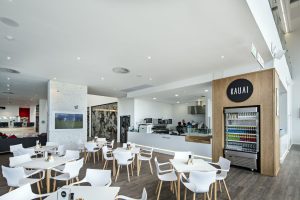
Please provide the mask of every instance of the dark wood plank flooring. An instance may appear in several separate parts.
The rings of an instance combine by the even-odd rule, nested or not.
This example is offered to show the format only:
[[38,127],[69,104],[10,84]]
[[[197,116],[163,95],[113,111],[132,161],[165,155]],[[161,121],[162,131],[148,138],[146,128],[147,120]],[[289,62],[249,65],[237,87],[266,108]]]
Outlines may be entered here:
[[[232,167],[228,177],[227,178],[227,183],[232,199],[245,200],[300,200],[300,145],[293,145],[285,161],[282,165],[278,177],[271,177],[263,176],[257,173],[249,171],[249,170]],[[112,186],[121,186],[120,194],[126,195],[135,198],[140,198],[144,186],[147,190],[148,194],[148,199],[152,200],[156,199],[155,191],[158,181],[155,172],[156,172],[154,162],[153,163],[154,175],[150,174],[149,164],[143,162],[141,175],[138,178],[135,171],[130,183],[127,182],[126,168],[123,168],[120,173],[117,183],[113,182]],[[176,199],[174,194],[170,193],[170,188],[168,183],[164,183],[161,194],[161,200],[167,200]],[[103,168],[103,163],[98,161],[95,165],[90,161],[81,169],[79,179],[83,178],[85,174],[86,168]],[[9,188],[7,187],[5,179],[2,177],[2,173],[1,171],[0,180],[0,195],[1,195],[7,192]],[[0,161],[1,165],[8,166],[8,158],[11,154],[0,155]],[[154,156],[157,156],[160,162],[167,161],[171,157],[169,156],[155,153]],[[225,191],[223,187],[223,192],[218,192],[218,199],[228,199]],[[188,199],[192,199],[191,193],[188,191]],[[203,195],[199,195],[197,199],[203,199]],[[58,182],[58,186],[61,187],[63,183]],[[111,162],[107,168],[112,168]],[[33,186],[33,191],[36,191],[36,187]],[[99,200],[101,200],[101,196],[99,193]],[[182,189],[182,199],[183,197],[183,186]],[[45,188],[44,186],[43,192],[45,192]]]

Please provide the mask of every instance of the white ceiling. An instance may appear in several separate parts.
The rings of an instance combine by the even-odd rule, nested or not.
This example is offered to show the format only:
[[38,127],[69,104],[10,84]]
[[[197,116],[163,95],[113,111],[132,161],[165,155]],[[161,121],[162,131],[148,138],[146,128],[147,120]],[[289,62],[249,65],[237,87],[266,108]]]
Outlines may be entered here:
[[[22,100],[21,91],[26,91],[27,98],[31,98],[36,94],[45,98],[46,91],[33,90],[35,84],[39,84],[38,88],[46,89],[45,83],[50,79],[56,77],[58,81],[87,85],[89,94],[113,96],[117,97],[126,95],[122,90],[146,84],[156,86],[163,84],[225,69],[257,63],[250,53],[251,42],[253,42],[265,61],[271,60],[271,56],[260,32],[245,1],[237,0],[224,1],[196,0],[96,0],[43,0],[1,0],[0,5],[0,17],[6,17],[14,20],[20,25],[16,27],[8,26],[0,22],[0,67],[8,67],[18,70],[22,73],[16,76],[12,85],[16,94],[20,93],[20,98],[11,94],[11,99]],[[131,72],[125,75],[115,74],[111,71],[113,67],[127,67]],[[4,37],[8,35],[13,36],[14,40],[9,41]],[[1,81],[1,90],[5,90],[2,86],[6,81]],[[2,93],[0,103],[6,98]],[[3,80],[9,74],[2,74]],[[226,56],[222,60],[221,56]],[[11,59],[7,60],[8,55]]]

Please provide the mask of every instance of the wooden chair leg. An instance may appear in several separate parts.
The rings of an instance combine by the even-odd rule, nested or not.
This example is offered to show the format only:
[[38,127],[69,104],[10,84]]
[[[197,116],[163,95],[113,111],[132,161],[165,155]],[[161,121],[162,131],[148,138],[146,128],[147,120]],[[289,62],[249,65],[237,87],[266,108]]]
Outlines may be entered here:
[[140,175],[142,161],[139,161],[139,173]]
[[76,181],[79,182],[79,177],[76,177]]
[[131,173],[133,177],[133,167],[131,163]]
[[155,194],[157,194],[160,184],[160,182],[159,180],[156,188]]
[[106,159],[104,165],[103,169],[107,168],[106,167],[107,161]]
[[[41,188],[43,188],[43,184],[42,180],[41,180],[40,183]],[[42,174],[43,173],[39,173],[40,180],[41,178],[42,179]]]
[[158,193],[157,200],[159,200],[160,196],[161,189],[162,185],[162,181],[160,181],[160,184]]
[[[187,190],[186,186],[185,188],[184,195],[184,200],[186,200]],[[177,194],[177,191],[176,192]]]
[[227,195],[229,199],[230,200],[231,200],[231,198],[229,194],[229,193],[225,180],[223,180],[223,182],[225,187],[226,193],[227,191]]
[[193,200],[196,200],[196,193],[193,193]]
[[149,160],[149,164],[151,173],[153,176],[153,168],[152,170],[151,160]]
[[95,163],[95,155],[96,153],[94,151],[93,155],[94,161],[94,165]]
[[176,181],[174,181],[174,185],[176,198],[177,198],[177,185]]
[[99,163],[100,159],[99,151],[97,152],[98,156],[98,161]]
[[128,178],[128,182],[130,182],[130,181],[129,168],[127,164],[126,168],[127,166],[127,172]]
[[170,190],[173,194],[174,193],[173,186],[173,182],[171,180],[170,185]]
[[210,191],[210,197],[212,197],[212,193],[214,188],[214,184],[212,184],[210,188],[211,188]]
[[[41,195],[41,190],[39,182],[37,182],[37,187],[39,195]],[[42,200],[42,198],[40,196],[40,200]]]
[[206,193],[204,193],[203,196],[204,196],[204,200],[206,200]]
[[211,199],[208,192],[206,193],[208,200],[212,200]]
[[218,181],[219,183],[220,192],[222,192],[221,183],[221,181]]
[[53,192],[55,192],[56,188],[56,180],[54,178],[53,183]]
[[117,173],[115,178],[115,182],[116,182],[119,175],[120,165],[118,165]]
[[9,191],[10,193],[13,189],[13,187],[10,187]]

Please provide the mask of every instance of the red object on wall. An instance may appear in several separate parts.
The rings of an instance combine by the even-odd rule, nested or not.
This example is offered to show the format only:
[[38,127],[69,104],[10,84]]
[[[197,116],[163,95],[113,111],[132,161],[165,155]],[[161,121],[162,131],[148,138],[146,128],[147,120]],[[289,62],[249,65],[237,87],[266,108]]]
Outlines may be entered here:
[[30,121],[30,108],[19,108],[19,114],[20,118],[25,117],[29,118],[28,119],[28,124]]

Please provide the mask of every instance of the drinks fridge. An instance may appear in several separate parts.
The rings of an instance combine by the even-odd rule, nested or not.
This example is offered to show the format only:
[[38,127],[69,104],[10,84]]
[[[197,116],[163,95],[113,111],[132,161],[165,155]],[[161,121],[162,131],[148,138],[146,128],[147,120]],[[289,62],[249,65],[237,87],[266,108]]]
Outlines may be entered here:
[[259,107],[243,107],[241,108],[228,108],[224,109],[225,121],[225,129],[224,127],[225,135],[225,146],[224,153],[226,158],[230,160],[232,165],[234,165],[248,168],[252,170],[259,170],[258,164],[259,158],[259,150],[260,144],[259,140],[260,138]]

